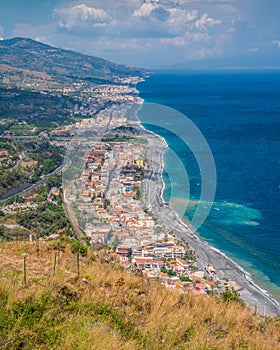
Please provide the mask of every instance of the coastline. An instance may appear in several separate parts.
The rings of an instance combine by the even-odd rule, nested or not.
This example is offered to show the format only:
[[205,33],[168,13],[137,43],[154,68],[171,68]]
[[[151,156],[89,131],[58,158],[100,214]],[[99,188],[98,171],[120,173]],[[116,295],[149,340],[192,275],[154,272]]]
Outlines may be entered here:
[[[183,239],[190,247],[190,249],[194,250],[197,257],[197,262],[199,266],[204,268],[209,264],[214,265],[218,278],[229,280],[230,284],[240,295],[251,311],[257,309],[257,312],[265,317],[268,315],[275,316],[280,315],[280,303],[276,300],[264,289],[263,289],[254,282],[250,274],[238,264],[224,253],[199,237],[198,234],[192,231],[186,222],[182,221],[169,203],[165,202],[163,196],[165,185],[162,174],[164,169],[164,154],[168,147],[166,140],[161,136],[151,131],[144,128],[137,116],[139,125],[144,131],[151,146],[150,149],[149,162],[152,169],[152,175],[147,179],[143,181],[143,188],[145,188],[145,193],[149,193],[148,199],[145,204],[152,209],[155,214],[167,228],[171,228],[177,239]],[[142,105],[144,99],[140,99]]]

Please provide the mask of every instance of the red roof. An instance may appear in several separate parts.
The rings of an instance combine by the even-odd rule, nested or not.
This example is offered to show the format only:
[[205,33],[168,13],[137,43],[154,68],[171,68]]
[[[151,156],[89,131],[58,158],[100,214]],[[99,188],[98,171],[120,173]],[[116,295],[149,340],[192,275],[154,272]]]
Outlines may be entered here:
[[133,195],[133,193],[131,192],[127,192],[123,195],[126,197],[132,197]]

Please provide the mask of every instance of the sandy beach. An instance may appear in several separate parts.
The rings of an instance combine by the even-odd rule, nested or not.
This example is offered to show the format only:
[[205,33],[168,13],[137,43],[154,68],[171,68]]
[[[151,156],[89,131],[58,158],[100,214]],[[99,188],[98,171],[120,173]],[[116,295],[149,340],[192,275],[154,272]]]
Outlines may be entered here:
[[185,241],[196,254],[198,268],[204,268],[209,264],[214,266],[218,277],[221,279],[227,279],[232,287],[239,292],[241,297],[252,311],[257,308],[258,314],[265,316],[269,315],[274,316],[280,315],[280,304],[266,291],[262,289],[252,281],[250,274],[216,248],[201,240],[196,233],[192,232],[187,223],[182,221],[168,203],[164,202],[163,196],[164,184],[162,174],[164,166],[163,157],[168,146],[163,138],[151,132],[146,132],[150,146],[148,155],[150,167],[143,181],[143,199],[146,205],[152,209],[154,213],[158,218],[168,229],[172,230],[176,237]]

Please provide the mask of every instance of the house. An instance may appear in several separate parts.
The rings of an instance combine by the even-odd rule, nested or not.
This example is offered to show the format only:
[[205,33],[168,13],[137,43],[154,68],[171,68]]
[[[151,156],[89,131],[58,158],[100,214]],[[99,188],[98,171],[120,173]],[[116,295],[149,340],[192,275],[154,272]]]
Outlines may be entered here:
[[154,259],[152,258],[146,257],[148,258],[135,258],[131,261],[136,263],[136,266],[142,269],[159,269],[163,268],[165,264],[163,261]]
[[165,286],[167,289],[174,288],[182,286],[181,282],[178,277],[172,277],[165,280]]
[[139,247],[137,247],[133,249],[132,254],[135,257],[152,257],[153,255],[153,250],[151,247],[150,249]]
[[132,247],[121,245],[120,245],[116,247],[116,254],[123,257],[127,257],[131,256],[132,249],[130,248]]
[[181,267],[185,270],[189,267],[189,264],[184,260],[180,258],[176,258],[176,261],[177,265]]
[[89,239],[90,237],[91,244],[93,244],[97,242],[102,242],[103,244],[106,240],[107,236],[106,232],[98,231],[92,231],[86,234],[86,235]]

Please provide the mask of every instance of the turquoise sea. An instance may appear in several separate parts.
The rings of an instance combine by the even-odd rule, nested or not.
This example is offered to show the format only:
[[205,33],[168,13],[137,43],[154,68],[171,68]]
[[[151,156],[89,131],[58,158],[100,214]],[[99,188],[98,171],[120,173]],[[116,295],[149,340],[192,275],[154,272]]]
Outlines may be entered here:
[[[232,72],[206,73],[158,72],[153,74],[144,82],[137,85],[140,95],[145,101],[169,106],[181,112],[198,127],[206,139],[212,151],[215,161],[217,173],[217,185],[216,196],[210,213],[198,232],[201,237],[225,253],[249,272],[256,283],[270,292],[276,299],[280,300],[280,225],[279,221],[280,185],[280,73],[270,72]],[[200,198],[201,180],[198,165],[191,151],[178,137],[164,129],[153,126],[147,126],[150,130],[164,137],[170,147],[178,156],[186,167],[190,183],[188,194],[193,201],[193,205],[188,206],[185,216],[191,219],[196,207],[195,201]],[[164,196],[167,201],[171,197],[180,204],[186,196],[186,191],[181,191],[184,184],[181,174],[174,172],[171,185],[168,174],[172,173],[174,158],[167,153],[165,157],[166,173],[164,177],[166,186]]]

